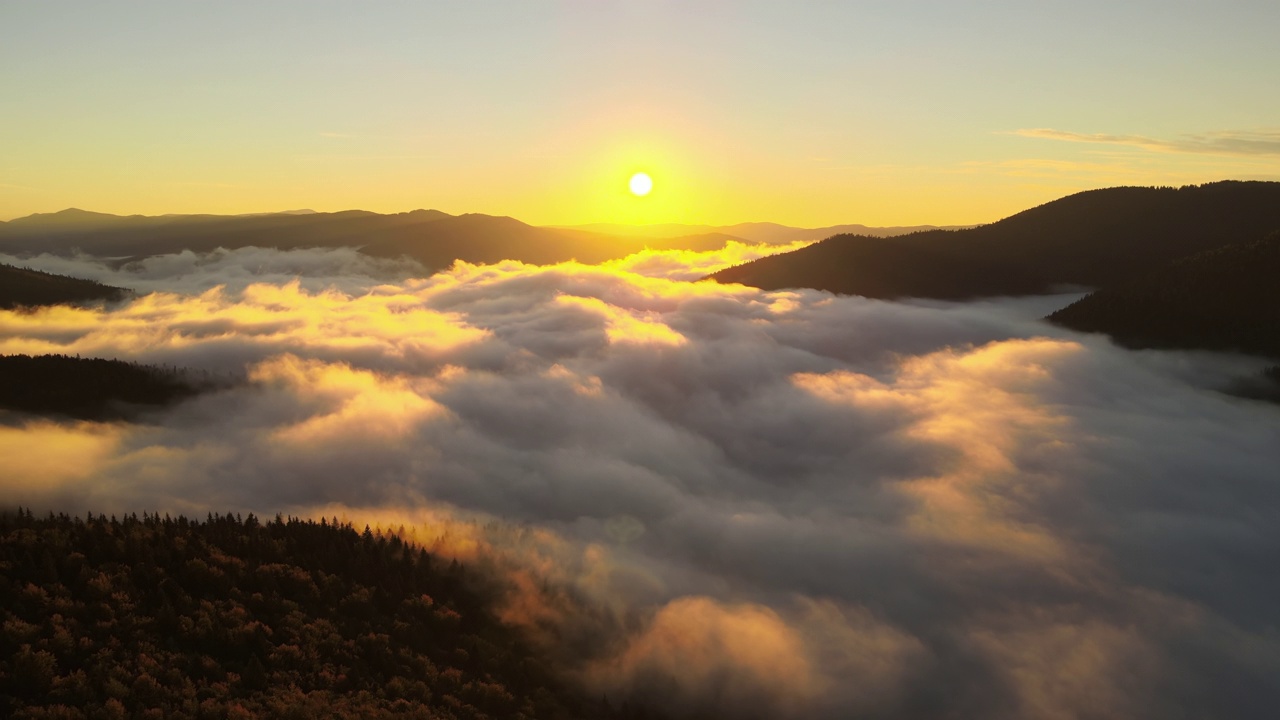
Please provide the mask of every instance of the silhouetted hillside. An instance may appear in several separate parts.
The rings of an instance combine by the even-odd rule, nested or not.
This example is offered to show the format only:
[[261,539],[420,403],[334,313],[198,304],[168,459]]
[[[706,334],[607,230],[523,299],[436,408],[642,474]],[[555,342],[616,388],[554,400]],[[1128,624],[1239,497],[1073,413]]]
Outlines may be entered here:
[[19,218],[0,225],[0,252],[67,254],[77,249],[96,256],[142,256],[190,250],[203,253],[221,247],[230,249],[253,246],[287,249],[309,247],[359,246],[387,238],[416,237],[433,222],[451,216],[435,210],[424,210],[388,215],[362,211],[348,211],[333,213],[281,213],[241,216],[187,215],[159,216],[116,216],[71,209],[56,213]]
[[517,631],[496,620],[497,593],[474,581],[458,563],[443,563],[396,536],[357,531],[346,523],[279,518],[265,524],[252,517],[210,516],[204,522],[145,515],[122,518],[50,516],[39,520],[23,510],[0,514],[0,714],[7,718],[165,717],[174,719],[219,718],[644,718],[648,712],[611,710],[600,698],[586,699],[575,693]]
[[531,226],[512,218],[475,214],[452,216],[432,209],[389,215],[358,211],[334,213],[282,213],[246,216],[114,216],[71,209],[46,215],[35,215],[0,224],[0,252],[68,254],[77,250],[101,257],[137,257],[190,250],[198,252],[254,246],[284,249],[350,246],[379,257],[413,257],[432,271],[449,267],[456,259],[478,264],[510,260],[542,264],[572,260],[593,263],[620,258],[646,248],[706,250],[722,248],[732,237],[717,233],[658,239],[615,236],[578,230]]
[[[595,263],[623,257],[663,241],[649,241],[639,238],[623,238],[582,231],[531,226],[512,218],[473,214],[442,219],[417,235],[406,235],[370,242],[361,248],[364,253],[385,257],[407,256],[416,259],[429,269],[436,270],[448,267],[457,259],[472,263],[493,263],[505,260],[514,260],[534,264],[548,264],[576,259],[582,262]],[[666,246],[677,246],[683,249],[706,244],[695,237],[680,241],[665,241]],[[714,247],[722,247],[725,241],[722,237]]]
[[960,229],[964,226],[900,226],[878,227],[855,224],[840,225],[817,228],[800,228],[768,222],[747,222],[724,226],[677,224],[629,225],[605,223],[575,226],[564,226],[564,229],[575,229],[625,237],[676,238],[694,235],[723,234],[748,243],[784,244],[796,241],[819,240],[839,234],[855,234],[876,237],[894,236],[929,230],[943,230]]
[[840,235],[794,252],[768,257],[715,273],[709,278],[770,289],[805,287],[882,298],[911,296],[950,299],[1045,292],[1057,285],[1106,286],[1196,252],[1255,239],[1280,226],[1280,182],[1225,182],[1179,188],[1114,188],[1083,192],[1034,208],[989,225],[957,231],[929,231],[892,238]]
[[114,301],[127,297],[128,291],[121,288],[104,285],[96,282],[0,264],[0,309],[8,309],[95,301],[99,300]]
[[1050,321],[1076,330],[1107,333],[1122,345],[1139,348],[1178,348],[1235,351],[1280,357],[1280,231],[1263,240],[1227,246],[1187,257],[1148,274],[1098,290],[1047,317]]
[[165,406],[197,394],[210,383],[196,382],[192,374],[116,360],[49,355],[36,356],[10,355],[0,357],[0,408],[42,415],[58,415],[100,421],[131,418],[141,410]]
[[123,216],[82,210],[77,208],[69,208],[55,213],[37,213],[10,221],[11,227],[32,229],[37,228],[48,229],[98,228],[139,223],[147,218],[139,215]]

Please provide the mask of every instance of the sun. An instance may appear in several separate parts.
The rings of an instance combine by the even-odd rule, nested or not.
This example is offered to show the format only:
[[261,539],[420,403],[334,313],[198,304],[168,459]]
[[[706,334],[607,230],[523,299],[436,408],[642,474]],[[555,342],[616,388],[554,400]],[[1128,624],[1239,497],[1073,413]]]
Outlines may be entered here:
[[653,182],[650,176],[642,171],[633,175],[629,181],[629,186],[630,190],[634,195],[642,197],[648,195],[651,191],[653,186]]

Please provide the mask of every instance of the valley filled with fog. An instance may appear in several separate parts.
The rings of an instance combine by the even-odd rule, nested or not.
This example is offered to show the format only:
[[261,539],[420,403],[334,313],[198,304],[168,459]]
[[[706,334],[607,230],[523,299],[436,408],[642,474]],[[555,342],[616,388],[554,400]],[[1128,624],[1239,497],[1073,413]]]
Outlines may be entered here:
[[775,291],[693,280],[720,269],[788,248],[730,243],[715,252],[650,251],[596,265],[460,264],[431,275],[413,260],[373,257],[348,248],[187,252],[129,261],[47,255],[0,261],[134,289],[135,298],[102,306],[0,311],[0,354],[79,354],[206,371],[237,382],[126,424],[2,416],[0,492],[12,503],[67,511],[324,515],[404,531],[435,550],[491,572],[508,586],[503,616],[545,635],[588,688],[690,712],[712,707],[736,717],[1177,717],[1188,704],[1224,717],[1260,716],[1279,699],[1280,639],[1276,631],[1280,409],[1221,392],[1265,366],[1265,361],[1213,353],[1125,350],[1102,336],[1073,333],[1040,319],[1080,295],[955,302],[874,300],[813,290]]

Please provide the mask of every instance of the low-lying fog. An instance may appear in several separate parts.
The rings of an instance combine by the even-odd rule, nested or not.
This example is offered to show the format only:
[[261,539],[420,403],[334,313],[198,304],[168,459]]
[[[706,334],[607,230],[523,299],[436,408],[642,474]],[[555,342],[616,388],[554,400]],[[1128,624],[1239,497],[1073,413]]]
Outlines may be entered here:
[[56,308],[25,314],[0,311],[0,352],[81,354],[242,373],[254,382],[161,412],[147,425],[20,420],[0,426],[0,490],[6,503],[73,512],[240,512],[344,515],[358,522],[416,525],[420,537],[446,551],[504,568],[513,582],[507,617],[555,631],[590,687],[621,697],[634,692],[681,710],[713,706],[739,718],[889,717],[1078,718],[1271,717],[1280,698],[1280,407],[1230,397],[1214,389],[1261,366],[1249,360],[1205,354],[1133,352],[1037,320],[1074,296],[954,304],[885,302],[814,292],[776,292],[685,281],[747,256],[654,253],[605,266],[461,265],[427,279],[410,263],[371,259],[347,249],[283,252],[253,248],[200,256],[187,253],[124,265],[45,257],[12,262],[155,293],[107,310]]

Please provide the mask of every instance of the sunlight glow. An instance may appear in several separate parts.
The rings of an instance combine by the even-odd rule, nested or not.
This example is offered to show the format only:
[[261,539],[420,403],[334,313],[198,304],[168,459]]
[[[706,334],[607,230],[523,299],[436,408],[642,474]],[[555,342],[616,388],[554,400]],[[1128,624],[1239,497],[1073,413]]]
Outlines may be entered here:
[[642,197],[647,195],[651,192],[653,185],[651,177],[645,173],[641,172],[633,175],[629,181],[629,188],[634,195]]

